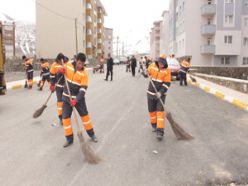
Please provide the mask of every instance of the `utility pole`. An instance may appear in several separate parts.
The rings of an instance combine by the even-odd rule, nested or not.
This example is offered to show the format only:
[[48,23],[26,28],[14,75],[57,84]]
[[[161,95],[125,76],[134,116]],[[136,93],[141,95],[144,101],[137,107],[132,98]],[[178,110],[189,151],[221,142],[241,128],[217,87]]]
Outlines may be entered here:
[[76,46],[76,54],[78,54],[78,45],[77,32],[77,18],[75,18],[75,32]]
[[117,46],[116,44],[117,48],[117,57],[119,60],[119,36],[117,36]]
[[122,42],[122,56],[124,56],[124,49],[125,45],[124,47],[124,42]]

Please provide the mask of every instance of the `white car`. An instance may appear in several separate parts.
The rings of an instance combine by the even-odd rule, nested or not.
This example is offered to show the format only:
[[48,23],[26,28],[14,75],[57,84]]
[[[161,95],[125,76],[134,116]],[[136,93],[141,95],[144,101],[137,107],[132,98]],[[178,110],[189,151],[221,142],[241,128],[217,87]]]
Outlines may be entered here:
[[171,74],[172,78],[174,76],[177,78],[175,79],[179,79],[179,75],[180,65],[179,61],[175,58],[167,57],[168,68],[171,70]]
[[116,58],[114,58],[113,61],[114,65],[119,65],[120,64],[120,60]]

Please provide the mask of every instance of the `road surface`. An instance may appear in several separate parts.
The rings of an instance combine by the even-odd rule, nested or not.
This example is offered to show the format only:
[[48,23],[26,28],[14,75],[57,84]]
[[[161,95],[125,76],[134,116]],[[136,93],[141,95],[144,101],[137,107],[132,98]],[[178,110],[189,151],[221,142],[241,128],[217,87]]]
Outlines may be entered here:
[[[104,82],[105,74],[90,74],[90,85],[86,96],[88,108],[99,142],[95,143],[89,142],[92,147],[102,158],[102,162],[97,165],[90,165],[86,163],[80,150],[76,135],[74,144],[70,147],[65,149],[62,147],[65,140],[62,127],[50,125],[57,119],[56,112],[56,100],[54,96],[42,116],[36,120],[32,118],[33,111],[42,105],[49,93],[48,87],[42,93],[35,89],[31,90],[24,89],[11,91],[5,96],[0,97],[0,128],[1,132],[0,139],[0,183],[4,186],[11,186],[15,185],[22,186],[80,186],[157,186],[232,185],[248,185],[248,114],[234,106],[202,91],[194,86],[180,87],[177,82],[173,82],[168,94],[166,105],[180,125],[196,138],[192,141],[177,141],[167,121],[164,141],[158,142],[150,126],[147,108],[146,95],[148,80],[138,75],[134,79],[130,73],[125,73],[125,66],[114,67],[114,82]],[[84,136],[88,139],[84,130]]]

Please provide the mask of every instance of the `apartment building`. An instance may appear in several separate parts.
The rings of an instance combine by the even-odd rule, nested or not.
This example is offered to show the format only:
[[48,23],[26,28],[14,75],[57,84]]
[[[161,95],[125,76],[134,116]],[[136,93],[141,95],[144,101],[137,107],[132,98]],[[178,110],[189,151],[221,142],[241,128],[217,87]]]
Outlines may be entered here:
[[192,57],[192,66],[243,66],[248,64],[248,23],[248,0],[191,0],[170,0],[169,27],[169,49],[170,53],[174,53],[178,58]]
[[107,15],[105,9],[100,0],[86,0],[86,53],[89,59],[93,59],[97,57],[100,57],[104,52],[104,16],[106,16]]
[[150,54],[152,58],[155,58],[159,56],[160,54],[160,41],[161,29],[162,21],[157,21],[153,23],[153,28],[151,29],[150,36]]
[[112,57],[113,55],[113,29],[111,28],[104,28],[104,55],[106,58],[109,53]]
[[72,1],[64,0],[56,1],[58,0],[40,0],[36,2],[36,53],[37,57],[52,58],[56,57],[59,52],[62,52],[69,57],[71,57],[78,52],[82,52],[86,53],[89,59],[93,59],[98,55],[103,52],[103,29],[104,17],[106,14],[105,10],[100,0],[76,0]]
[[160,53],[163,54],[167,54],[168,56],[169,44],[169,11],[164,11],[162,15],[162,19],[163,18],[160,26],[161,30],[160,31]]

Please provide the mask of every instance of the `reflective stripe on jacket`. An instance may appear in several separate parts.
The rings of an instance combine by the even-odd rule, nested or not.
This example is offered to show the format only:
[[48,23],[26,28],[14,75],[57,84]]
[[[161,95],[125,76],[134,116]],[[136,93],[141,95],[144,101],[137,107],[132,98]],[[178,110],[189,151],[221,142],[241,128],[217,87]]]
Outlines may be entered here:
[[[63,75],[59,73],[59,69],[63,67],[62,65],[56,62],[54,62],[51,67],[50,72],[50,80],[52,85],[58,84],[59,86],[56,87],[63,87],[64,83],[64,77],[62,77]],[[61,77],[61,81],[60,79],[59,84],[58,81]]]
[[[155,63],[153,63],[149,65],[148,69],[148,73],[152,80],[158,92],[160,92],[162,96],[164,96],[168,90],[170,86],[171,82],[171,73],[169,69],[163,69],[161,70],[159,69],[157,64]],[[147,92],[149,96],[154,97],[156,92],[151,83],[150,82]]]
[[[72,98],[74,98],[79,102],[85,95],[88,85],[88,75],[86,71],[84,70],[79,70],[81,71],[76,70],[76,68],[75,63],[69,62],[64,66],[66,72],[65,74],[66,80],[67,80],[71,95],[72,95]],[[66,86],[64,86],[64,91],[63,95],[67,97],[68,97],[69,94]]]

